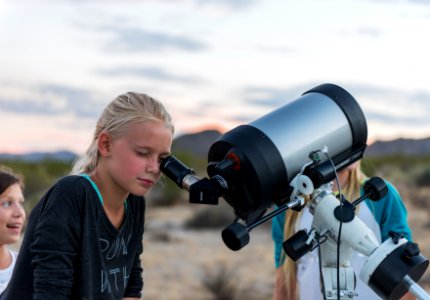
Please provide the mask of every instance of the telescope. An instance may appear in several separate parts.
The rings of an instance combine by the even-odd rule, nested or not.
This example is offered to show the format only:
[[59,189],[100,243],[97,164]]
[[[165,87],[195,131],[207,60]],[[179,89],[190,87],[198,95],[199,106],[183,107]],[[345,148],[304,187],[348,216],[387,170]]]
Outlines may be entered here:
[[[208,153],[207,177],[199,178],[192,169],[170,155],[161,162],[160,170],[180,187],[189,191],[191,203],[210,204],[217,205],[221,196],[232,208],[236,216],[232,223],[222,231],[222,238],[227,247],[236,252],[249,243],[251,230],[287,209],[302,210],[307,196],[312,200],[314,218],[311,232],[302,231],[284,243],[284,249],[291,258],[298,258],[315,248],[315,236],[327,236],[323,246],[327,249],[322,257],[322,265],[325,273],[323,285],[329,290],[330,299],[350,299],[354,297],[355,275],[351,269],[341,270],[346,274],[341,283],[332,281],[333,270],[340,271],[339,263],[333,268],[332,251],[340,240],[342,262],[347,264],[351,251],[355,250],[370,257],[362,271],[362,279],[383,298],[391,299],[403,295],[408,289],[420,299],[430,299],[426,293],[415,283],[424,273],[430,262],[420,254],[417,244],[411,245],[403,239],[398,243],[389,242],[379,245],[372,233],[354,214],[354,206],[342,205],[335,197],[331,189],[331,183],[340,171],[362,158],[367,144],[367,123],[359,104],[349,92],[334,84],[322,84],[307,91],[294,100],[248,124],[239,126],[221,135],[211,146]],[[384,192],[383,180],[373,179],[367,187],[369,197],[379,199]],[[358,239],[347,240],[334,230],[342,223],[347,231]],[[391,277],[389,286],[379,279],[390,275],[389,268],[395,264],[400,269]],[[356,205],[364,199],[357,199],[352,203]],[[268,213],[268,208],[277,207]]]
[[[307,166],[303,173],[308,175],[315,187],[331,181],[335,178],[335,171],[340,171],[361,158],[366,147],[367,135],[367,124],[363,112],[355,99],[345,89],[333,84],[323,84],[307,91],[300,97],[246,125],[241,125],[220,136],[211,146],[208,153],[207,178],[199,179],[193,170],[172,156],[165,159],[161,164],[161,170],[181,188],[189,190],[191,203],[216,204],[222,196],[234,210],[237,220],[230,227],[223,231],[223,238],[228,247],[240,249],[249,242],[249,238],[247,232],[274,216],[264,216],[266,210],[275,204],[285,210],[291,207],[281,207],[289,202],[293,189],[290,183],[309,160],[309,154],[318,149],[327,148],[331,162],[323,158],[319,163]],[[334,169],[330,165],[334,162]]]

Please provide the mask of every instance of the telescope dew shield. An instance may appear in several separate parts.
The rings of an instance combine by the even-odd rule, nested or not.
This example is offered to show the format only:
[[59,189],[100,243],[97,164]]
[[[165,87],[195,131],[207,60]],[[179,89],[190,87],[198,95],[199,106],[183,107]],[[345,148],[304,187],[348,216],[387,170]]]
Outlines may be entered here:
[[[367,127],[364,115],[356,100],[345,89],[333,84],[323,84],[306,92],[299,98],[263,116],[247,125],[241,125],[220,136],[210,148],[208,155],[208,176],[222,175],[228,182],[229,189],[223,195],[227,202],[234,208],[237,215],[248,223],[259,217],[273,202],[278,204],[285,200],[291,192],[289,183],[309,160],[309,152],[328,147],[328,153],[335,163],[337,168],[341,169],[362,157],[367,139]],[[235,167],[225,172],[220,172],[215,166],[228,159],[234,157],[239,160]]]

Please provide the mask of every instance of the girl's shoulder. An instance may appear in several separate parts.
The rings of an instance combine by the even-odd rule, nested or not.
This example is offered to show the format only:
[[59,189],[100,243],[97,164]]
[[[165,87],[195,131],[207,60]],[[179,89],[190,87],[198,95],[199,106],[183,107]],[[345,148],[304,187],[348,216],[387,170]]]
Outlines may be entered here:
[[84,192],[89,189],[91,189],[91,185],[86,179],[81,176],[77,175],[67,175],[57,180],[51,188],[51,190],[53,190],[56,192],[66,192],[70,194],[71,195]]
[[57,180],[52,186],[45,194],[42,198],[40,202],[42,206],[54,206],[58,205],[63,206],[73,206],[80,205],[85,202],[85,199],[89,197],[94,197],[93,193],[91,189],[91,184],[84,178],[80,176],[76,175],[67,175]]
[[67,175],[65,176],[60,178],[55,182],[54,186],[58,186],[66,188],[68,187],[72,187],[77,185],[83,185],[87,180],[81,176],[79,175]]

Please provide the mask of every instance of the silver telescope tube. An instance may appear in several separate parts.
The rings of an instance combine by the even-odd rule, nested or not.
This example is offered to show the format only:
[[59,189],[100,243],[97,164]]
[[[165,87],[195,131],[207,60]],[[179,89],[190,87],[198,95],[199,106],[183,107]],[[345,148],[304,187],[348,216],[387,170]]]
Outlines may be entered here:
[[[272,203],[279,204],[288,197],[290,183],[304,165],[310,161],[309,156],[311,152],[325,148],[335,164],[336,170],[341,170],[362,157],[367,141],[367,126],[365,117],[357,101],[345,89],[333,84],[323,84],[308,91],[298,98],[246,125],[241,125],[220,136],[210,148],[208,155],[208,175],[212,177],[220,175],[227,180],[229,188],[223,195],[227,202],[234,207],[238,216],[248,222],[254,220],[260,216],[263,210],[270,207]],[[333,180],[312,172],[312,178],[322,178],[328,181]],[[224,170],[218,166],[233,165],[230,169]],[[228,164],[228,160],[234,163]]]

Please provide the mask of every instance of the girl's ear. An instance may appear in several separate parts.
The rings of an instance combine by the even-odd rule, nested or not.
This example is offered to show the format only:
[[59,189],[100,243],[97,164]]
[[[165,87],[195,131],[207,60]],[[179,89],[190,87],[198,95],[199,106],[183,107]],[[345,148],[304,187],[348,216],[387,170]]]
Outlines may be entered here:
[[108,157],[110,154],[111,143],[112,141],[111,136],[106,132],[101,132],[98,139],[98,150],[101,156],[106,157]]

